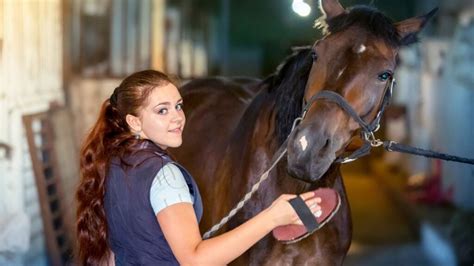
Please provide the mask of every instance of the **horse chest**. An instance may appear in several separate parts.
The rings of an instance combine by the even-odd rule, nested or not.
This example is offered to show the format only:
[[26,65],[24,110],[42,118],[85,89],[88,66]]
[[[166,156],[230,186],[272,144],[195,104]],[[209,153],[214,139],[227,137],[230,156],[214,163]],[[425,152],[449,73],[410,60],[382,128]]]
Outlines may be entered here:
[[335,265],[333,261],[327,260],[333,253],[319,246],[323,243],[317,243],[320,241],[307,241],[302,244],[285,245],[277,243],[273,246],[273,249],[268,256],[259,259],[259,263],[251,263],[248,265],[258,265],[275,266],[273,265],[282,266],[299,265],[303,266],[310,265]]

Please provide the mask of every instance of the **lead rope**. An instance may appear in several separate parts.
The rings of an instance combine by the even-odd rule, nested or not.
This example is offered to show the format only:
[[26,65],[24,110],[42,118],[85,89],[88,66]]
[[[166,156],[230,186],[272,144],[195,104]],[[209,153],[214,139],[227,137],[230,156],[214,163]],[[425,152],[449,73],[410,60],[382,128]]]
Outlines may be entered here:
[[[270,172],[277,164],[283,157],[284,154],[286,154],[287,150],[286,146],[287,142],[289,135],[287,138],[279,148],[275,154],[281,153],[277,157],[272,160],[273,162],[269,169],[264,172],[260,177],[259,181],[253,185],[251,189],[237,205],[230,211],[228,215],[222,218],[219,223],[215,225],[203,235],[203,239],[207,239],[209,238],[232,218],[247,202],[258,189],[262,182],[266,180]],[[302,116],[297,118],[294,120],[290,134],[301,120],[305,117],[305,111]],[[285,148],[281,150],[284,146]]]

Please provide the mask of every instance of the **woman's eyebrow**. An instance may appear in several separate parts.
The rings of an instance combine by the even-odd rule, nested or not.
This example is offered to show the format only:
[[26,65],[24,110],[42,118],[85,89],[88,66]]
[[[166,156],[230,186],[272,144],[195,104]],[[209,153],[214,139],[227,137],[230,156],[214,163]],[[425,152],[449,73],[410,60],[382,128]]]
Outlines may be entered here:
[[171,105],[171,103],[169,102],[160,102],[162,103],[158,103],[158,104],[154,106],[154,108],[161,105]]
[[[160,102],[162,103],[158,103],[158,104],[154,106],[154,108],[160,105],[171,105],[171,103],[169,102]],[[183,100],[181,97],[178,101],[177,99],[177,103],[184,101]]]

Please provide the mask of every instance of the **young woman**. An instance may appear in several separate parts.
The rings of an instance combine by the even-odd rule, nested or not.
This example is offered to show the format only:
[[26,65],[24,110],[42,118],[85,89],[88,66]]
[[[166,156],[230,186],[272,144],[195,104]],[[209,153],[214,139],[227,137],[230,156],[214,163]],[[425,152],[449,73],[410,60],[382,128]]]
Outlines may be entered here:
[[[230,231],[207,240],[202,240],[198,225],[203,210],[199,191],[192,177],[169,157],[166,151],[167,147],[179,147],[182,142],[182,132],[186,122],[183,110],[183,101],[177,88],[169,77],[158,71],[148,70],[133,74],[125,79],[102,105],[98,119],[83,145],[81,152],[80,170],[81,178],[76,197],[78,202],[77,219],[78,256],[82,265],[94,265],[105,264],[113,251],[116,265],[223,265],[229,263],[243,253],[277,226],[302,223],[287,200],[297,197],[293,195],[282,195],[266,209],[245,223]],[[319,212],[321,199],[313,197],[313,192],[299,195],[314,214]]]

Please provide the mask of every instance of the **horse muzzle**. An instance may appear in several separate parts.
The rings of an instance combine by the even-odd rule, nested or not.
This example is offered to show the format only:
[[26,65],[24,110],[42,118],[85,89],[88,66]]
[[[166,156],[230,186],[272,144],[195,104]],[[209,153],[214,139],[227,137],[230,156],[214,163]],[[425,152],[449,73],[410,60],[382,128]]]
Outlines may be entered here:
[[308,182],[314,182],[320,179],[328,169],[335,159],[335,150],[334,140],[322,130],[313,130],[318,127],[312,126],[301,128],[296,128],[290,136],[288,144],[288,155],[287,159],[288,163],[288,170],[289,174],[298,179]]

